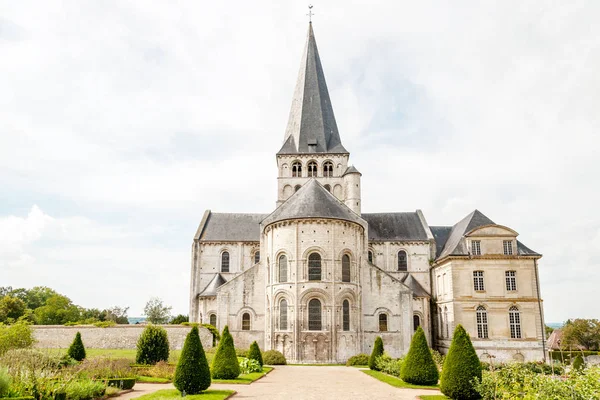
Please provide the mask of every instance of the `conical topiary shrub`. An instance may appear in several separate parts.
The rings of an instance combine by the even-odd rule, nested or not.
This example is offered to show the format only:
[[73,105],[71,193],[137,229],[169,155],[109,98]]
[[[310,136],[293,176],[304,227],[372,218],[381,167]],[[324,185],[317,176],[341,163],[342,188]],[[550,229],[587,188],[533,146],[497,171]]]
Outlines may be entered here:
[[185,394],[198,394],[207,389],[211,383],[211,374],[202,344],[199,337],[198,327],[194,325],[186,338],[176,369],[173,382],[176,389]]
[[481,397],[474,388],[473,383],[476,379],[481,381],[482,377],[482,373],[480,361],[470,340],[469,336],[461,325],[458,325],[454,332],[452,342],[444,363],[442,371],[441,382],[440,388],[443,394],[453,399],[459,399],[463,400],[478,399]]
[[377,370],[376,364],[376,360],[379,356],[383,355],[384,350],[382,338],[378,336],[375,341],[374,345],[369,361],[368,365],[371,370]]
[[238,377],[240,373],[240,369],[235,350],[233,339],[229,331],[228,326],[225,326],[215,355],[212,364],[211,372],[214,379],[234,379]]
[[256,341],[255,341],[251,344],[247,357],[249,359],[253,359],[259,362],[259,363],[262,368],[263,364],[263,361],[261,352],[259,347]]
[[152,325],[148,325],[142,333],[137,343],[136,364],[155,364],[160,361],[167,361],[169,356],[169,343],[167,333],[165,329],[161,327]]
[[400,376],[401,379],[409,383],[423,385],[434,385],[438,383],[439,374],[435,363],[432,357],[423,329],[419,326],[412,339],[409,351],[402,365]]
[[86,353],[84,345],[82,341],[80,332],[77,332],[75,337],[67,352],[67,355],[75,360],[80,361],[84,360],[86,357]]
[[581,354],[578,354],[575,358],[572,365],[574,370],[577,371],[581,371],[584,369],[585,365],[584,360]]

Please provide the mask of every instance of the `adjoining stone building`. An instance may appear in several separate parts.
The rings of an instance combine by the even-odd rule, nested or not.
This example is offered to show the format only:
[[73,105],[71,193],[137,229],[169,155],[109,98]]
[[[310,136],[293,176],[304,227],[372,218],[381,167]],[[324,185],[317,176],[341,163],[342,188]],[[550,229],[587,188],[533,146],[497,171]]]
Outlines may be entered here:
[[406,354],[416,326],[422,326],[432,346],[446,353],[454,326],[460,323],[467,329],[482,360],[490,354],[498,359],[538,360],[544,358],[543,313],[536,262],[541,256],[516,240],[517,233],[512,229],[496,224],[477,210],[453,226],[429,226],[421,211],[389,213],[362,213],[361,208],[361,173],[349,163],[349,152],[342,146],[313,31],[310,25],[283,145],[277,154],[278,180],[277,208],[271,214],[232,214],[205,212],[193,241],[190,298],[190,321],[215,324],[220,330],[227,324],[239,348],[248,347],[254,339],[265,349],[281,350],[289,361],[300,363],[341,362],[358,352],[370,353],[375,337],[382,336],[387,353],[395,357]]

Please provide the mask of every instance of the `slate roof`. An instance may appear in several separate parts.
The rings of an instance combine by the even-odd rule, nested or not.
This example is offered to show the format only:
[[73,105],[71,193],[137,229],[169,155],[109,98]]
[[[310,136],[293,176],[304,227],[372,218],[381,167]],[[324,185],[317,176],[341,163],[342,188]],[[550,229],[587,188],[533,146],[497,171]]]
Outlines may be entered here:
[[203,291],[198,294],[198,297],[207,297],[216,296],[217,294],[217,289],[221,286],[227,282],[227,281],[220,273],[216,273],[214,277],[211,280]]
[[478,210],[474,210],[464,218],[452,227],[445,245],[438,258],[441,258],[450,255],[467,255],[469,251],[467,247],[464,235],[475,228],[482,226],[496,224]]
[[431,296],[414,277],[410,274],[406,274],[406,276],[400,280],[403,283],[411,289],[414,297],[424,297],[428,298]]
[[436,258],[440,256],[441,252],[442,252],[447,241],[452,228],[451,226],[430,226],[430,229],[433,235],[436,245]]
[[283,145],[278,154],[319,153],[348,153],[341,142],[320,59],[312,26],[309,23],[308,35],[294,94]]
[[526,255],[541,256],[541,254],[534,251],[529,248],[519,241],[517,239],[517,254],[520,255]]
[[312,218],[318,218],[339,219],[349,221],[364,226],[364,222],[359,215],[355,213],[322,186],[316,179],[312,178],[305,184],[284,203],[261,222],[265,226],[278,221],[291,219]]
[[369,223],[369,240],[378,241],[386,241],[423,240],[428,240],[426,232],[420,219],[417,212],[402,212],[398,213],[364,213],[360,216]]
[[199,237],[199,241],[260,241],[260,222],[269,214],[253,214],[231,213],[214,213],[210,212],[204,227]]
[[356,173],[362,175],[356,168],[354,165],[350,165],[352,166],[347,167],[346,171],[341,175],[344,176],[351,173]]

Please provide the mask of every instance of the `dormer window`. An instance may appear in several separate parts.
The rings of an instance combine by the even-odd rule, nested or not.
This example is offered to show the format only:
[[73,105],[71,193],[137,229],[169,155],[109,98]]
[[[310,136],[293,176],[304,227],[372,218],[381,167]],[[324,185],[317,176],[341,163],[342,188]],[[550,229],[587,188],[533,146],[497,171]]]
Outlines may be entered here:
[[473,240],[471,243],[472,251],[472,255],[481,255],[481,241],[477,240]]
[[301,177],[302,175],[302,165],[299,161],[295,161],[292,165],[292,177]]
[[323,168],[323,176],[326,177],[333,177],[333,163],[329,161],[328,161],[324,163]]
[[307,167],[308,173],[308,177],[317,177],[317,163],[314,161],[310,161],[312,162],[309,162]]
[[503,243],[503,249],[504,255],[513,255],[513,244],[511,240],[504,240]]

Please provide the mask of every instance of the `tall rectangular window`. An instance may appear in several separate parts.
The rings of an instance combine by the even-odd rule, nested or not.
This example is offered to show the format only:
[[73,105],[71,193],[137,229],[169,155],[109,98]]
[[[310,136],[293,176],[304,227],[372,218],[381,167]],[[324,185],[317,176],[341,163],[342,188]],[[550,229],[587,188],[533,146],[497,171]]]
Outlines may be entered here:
[[516,271],[506,271],[505,274],[506,286],[506,290],[509,291],[515,291],[517,290],[516,281]]
[[513,255],[513,244],[511,240],[504,240],[503,243],[503,247],[504,255]]
[[477,336],[478,338],[483,339],[488,339],[488,322],[487,311],[484,306],[479,306],[476,311]]
[[481,241],[477,240],[475,240],[471,242],[472,250],[472,255],[481,255]]
[[484,272],[482,271],[474,271],[473,274],[474,291],[483,291],[485,290],[484,283]]
[[520,313],[517,307],[514,306],[509,309],[509,319],[511,338],[516,339],[521,339],[521,322]]

